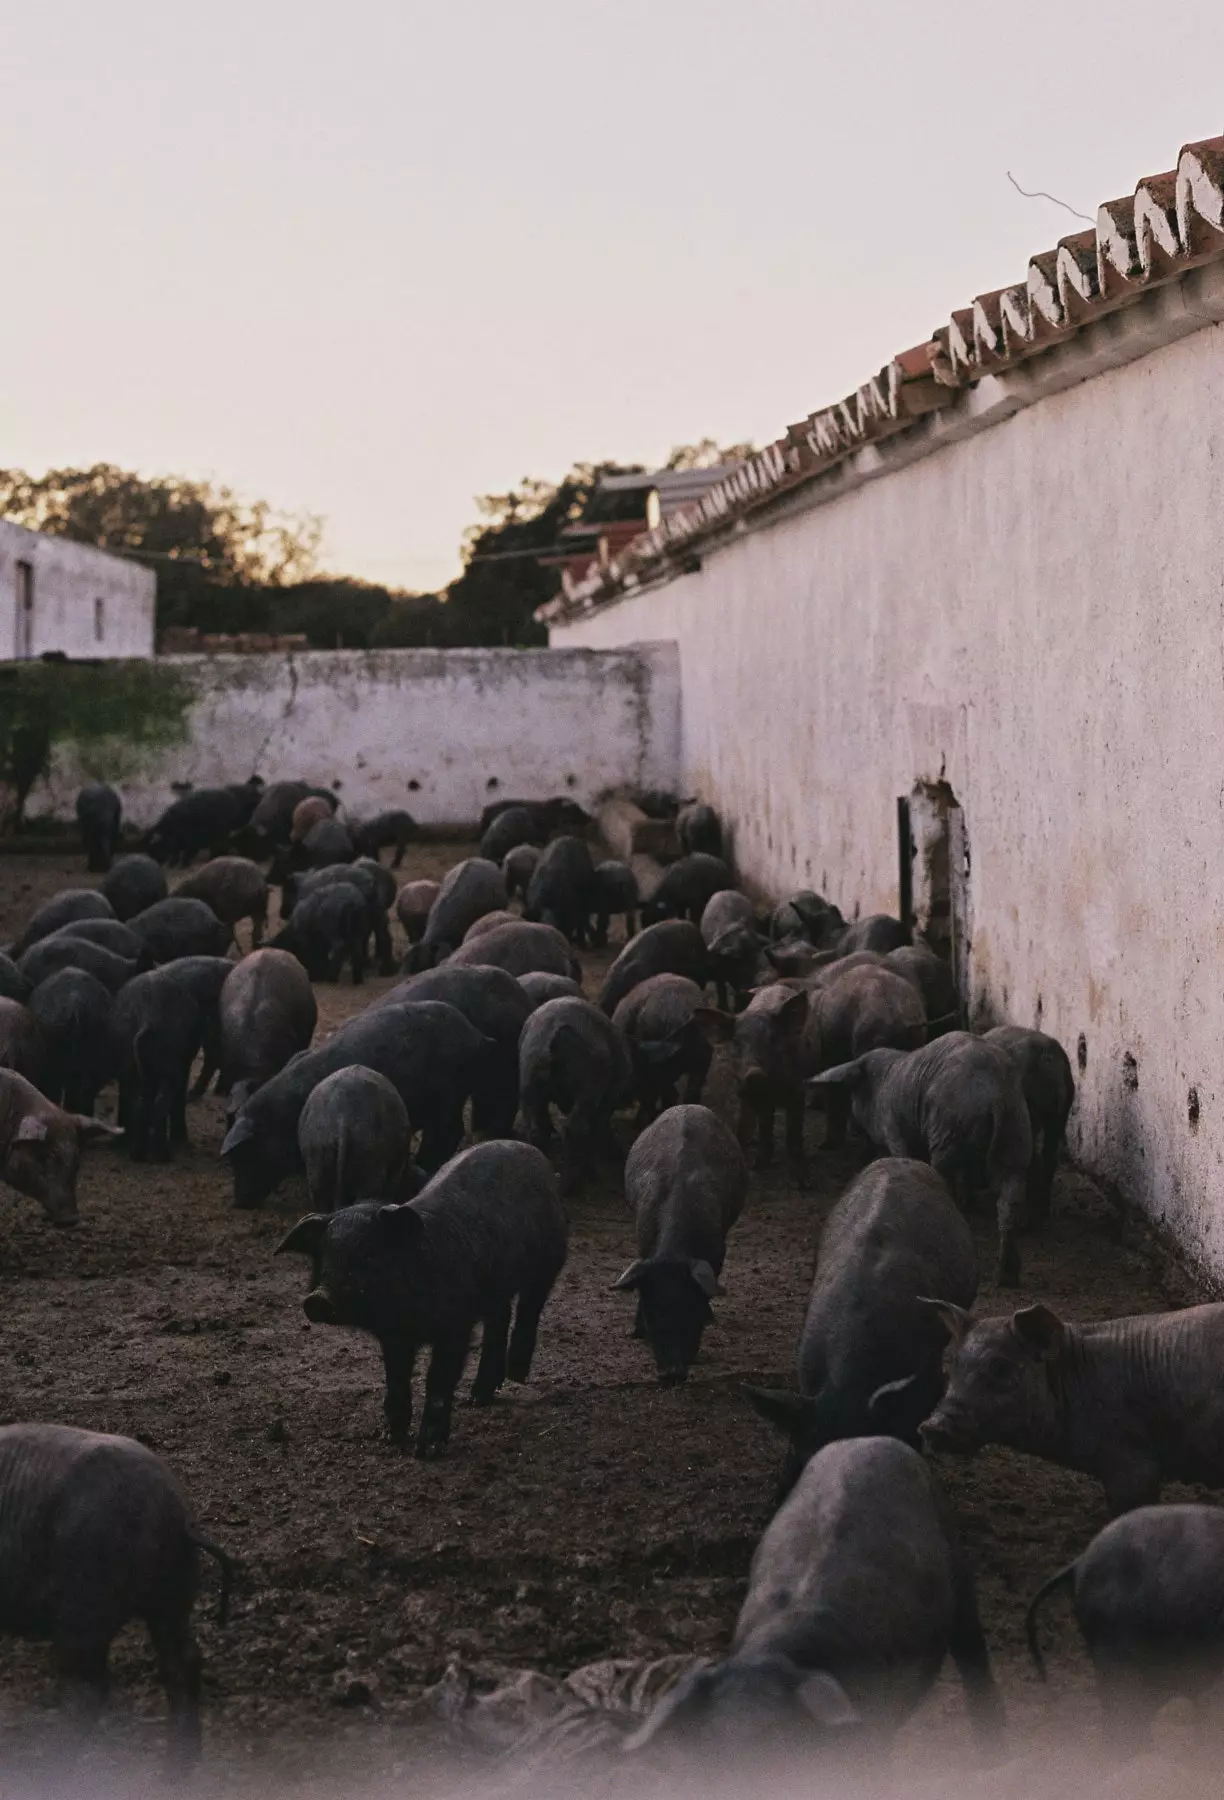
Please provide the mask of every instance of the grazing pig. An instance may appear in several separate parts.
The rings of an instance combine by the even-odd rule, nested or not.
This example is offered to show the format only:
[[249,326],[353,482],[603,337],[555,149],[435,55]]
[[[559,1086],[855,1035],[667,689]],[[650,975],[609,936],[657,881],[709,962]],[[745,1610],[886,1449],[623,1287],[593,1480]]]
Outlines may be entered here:
[[336,817],[316,821],[309,829],[300,843],[300,851],[308,868],[319,868],[354,862],[357,852],[355,844],[347,826]]
[[202,955],[222,956],[234,940],[232,926],[222,922],[204,900],[174,895],[148,908],[129,921],[130,928],[145,944],[158,964],[169,963],[181,957]]
[[225,856],[210,861],[178,885],[175,891],[179,898],[195,898],[205,902],[221,922],[232,927],[247,918],[251,921],[252,947],[258,947],[267,924],[268,901],[268,884],[256,864],[245,857]]
[[244,1102],[236,1115],[220,1151],[232,1170],[236,1208],[258,1208],[282,1181],[302,1168],[296,1131],[302,1107],[315,1086],[334,1070],[360,1064],[387,1076],[404,1102],[414,1128],[424,1128],[417,1161],[430,1173],[454,1154],[463,1136],[463,1106],[477,1079],[488,1051],[487,1040],[453,1007],[437,1002],[416,1002],[373,1009],[348,1021],[322,1045],[297,1056]]
[[[312,1323],[349,1326],[370,1332],[381,1345],[386,1379],[385,1418],[392,1443],[406,1445],[411,1424],[413,1367],[420,1347],[432,1350],[416,1454],[426,1459],[442,1455],[449,1440],[453,1402],[477,1323],[483,1323],[481,1358],[471,1393],[474,1404],[490,1404],[506,1379],[524,1383],[529,1377],[540,1316],[566,1258],[567,1228],[553,1173],[540,1153],[522,1144],[499,1142],[475,1146],[450,1162],[412,1201],[400,1206],[361,1204],[331,1215],[316,1214],[299,1221],[278,1248],[312,1258],[312,1283],[303,1308]],[[518,1301],[511,1333],[511,1308]]]
[[961,1026],[961,1007],[954,973],[948,962],[924,944],[901,945],[883,955],[884,965],[914,982],[922,995],[928,1020],[928,1035],[932,1037]]
[[470,927],[464,939],[464,944],[469,944],[503,924],[517,925],[521,922],[517,914],[508,910],[499,910],[485,915]]
[[39,1092],[27,1079],[12,1071],[0,1070],[0,1179],[20,1193],[39,1202],[50,1222],[60,1228],[78,1224],[76,1186],[82,1146],[87,1142],[120,1136],[122,1131],[96,1120],[64,1111]]
[[434,966],[460,947],[469,928],[479,918],[488,912],[505,909],[507,896],[502,872],[496,865],[480,858],[470,858],[462,861],[449,871],[438,893],[420,940],[412,949],[404,965],[404,973],[415,973]]
[[[915,1050],[926,1042],[926,1013],[921,994],[911,981],[893,971],[868,964],[843,969],[839,962],[812,991],[802,1050],[805,1071],[811,1074],[850,1062],[875,1049]],[[843,1143],[850,1112],[850,1093],[844,1088],[834,1085],[824,1091],[827,1147]]]
[[354,843],[360,856],[379,862],[382,849],[393,848],[395,853],[390,866],[393,870],[400,868],[407,847],[420,836],[420,829],[412,815],[404,809],[392,809],[379,813],[367,821],[354,825],[351,829]]
[[205,1012],[189,989],[170,978],[170,969],[160,968],[134,977],[116,997],[111,1009],[110,1028],[113,1061],[119,1083],[119,1119],[127,1134],[127,1145],[133,1160],[168,1160],[172,1144],[187,1142],[186,1105],[191,1066],[205,1039]]
[[335,865],[311,871],[293,880],[282,893],[282,923],[295,915],[297,902],[323,889],[345,884],[358,890],[365,900],[367,919],[367,939],[372,936],[381,974],[394,973],[395,963],[387,912],[396,900],[394,879],[390,872],[368,858],[360,858],[351,863]]
[[534,971],[578,976],[580,969],[563,934],[555,927],[547,924],[513,920],[465,943],[446,959],[446,967],[482,965],[502,968],[515,977]]
[[289,834],[289,845],[301,844],[315,824],[332,819],[335,813],[335,804],[331,800],[312,794],[297,802],[293,809]]
[[873,914],[853,922],[845,927],[837,947],[844,954],[859,950],[874,950],[885,954],[910,943],[910,933],[899,920],[889,915]]
[[628,1050],[621,1032],[604,1013],[582,998],[563,998],[549,1001],[532,1013],[522,1030],[519,1048],[520,1090],[524,1120],[530,1142],[545,1151],[554,1137],[550,1109],[554,1103],[565,1116],[563,1143],[564,1185],[570,1191],[591,1171],[598,1148],[617,1158],[611,1115],[631,1096],[632,1072]]
[[533,1011],[549,1000],[564,997],[583,997],[583,990],[580,982],[573,977],[534,970],[517,978],[519,984],[527,996]]
[[22,933],[9,948],[8,954],[18,963],[29,948],[45,938],[76,922],[88,919],[113,919],[115,915],[109,902],[103,894],[93,889],[69,889],[62,891],[36,909]]
[[780,1108],[785,1118],[787,1157],[801,1175],[804,1163],[803,1130],[804,1102],[804,1042],[808,1023],[809,995],[778,983],[756,991],[746,1009],[736,1017],[704,1007],[696,1018],[712,1039],[729,1042],[739,1104],[737,1138],[745,1153],[751,1146],[755,1129],[758,1169],[772,1162],[775,1115]]
[[201,1657],[190,1626],[198,1585],[198,1551],[218,1561],[222,1579],[218,1621],[225,1624],[234,1566],[225,1552],[201,1533],[169,1468],[152,1451],[133,1439],[55,1424],[21,1423],[0,1427],[0,1631],[50,1641],[66,1699],[74,1706],[76,1727],[92,1725],[108,1693],[111,1642],[128,1622],[140,1619],[149,1631],[171,1715],[170,1769],[177,1776],[185,1776],[199,1756]]
[[136,964],[141,969],[153,967],[153,959],[141,940],[124,924],[117,919],[82,919],[62,928],[39,941],[45,944],[63,936],[98,944],[113,954]]
[[214,857],[225,852],[232,837],[250,821],[261,794],[262,783],[253,778],[246,783],[191,791],[172,803],[162,814],[142,842],[140,848],[160,862],[187,867],[203,851]]
[[623,917],[626,942],[633,937],[637,928],[637,915],[641,902],[637,878],[630,866],[622,861],[610,859],[595,865],[593,891],[595,920],[592,936],[593,947],[601,948],[607,943],[610,920],[615,914]]
[[594,861],[585,839],[574,836],[557,837],[544,851],[530,880],[524,907],[524,918],[530,922],[542,922],[558,928],[571,943],[586,946],[589,937],[590,916],[597,903]]
[[1098,1478],[1112,1515],[1158,1501],[1163,1482],[1178,1481],[1224,1486],[1224,1395],[1218,1374],[1224,1354],[1224,1304],[1213,1304],[1078,1326],[1064,1321],[1043,1304],[976,1321],[952,1305],[941,1310],[952,1338],[944,1397],[921,1431],[929,1447],[968,1455],[987,1443],[998,1443]]
[[122,819],[122,802],[117,792],[107,784],[95,782],[83,786],[76,797],[75,810],[89,872],[104,872],[109,869],[119,845]]
[[610,1017],[622,999],[638,984],[653,975],[667,973],[686,976],[703,988],[708,978],[708,952],[698,927],[686,921],[665,921],[644,928],[625,946],[611,966],[600,993],[599,1005]]
[[941,1177],[925,1163],[887,1158],[869,1166],[846,1190],[824,1223],[798,1353],[798,1393],[747,1387],[744,1392],[759,1414],[787,1434],[789,1446],[782,1472],[780,1497],[788,1493],[813,1453],[839,1438],[892,1435],[919,1447],[918,1431],[943,1392],[942,1362],[948,1333],[927,1295],[945,1296],[961,1307],[971,1307],[977,1294],[978,1268],[973,1236]]
[[1003,1718],[976,1606],[972,1574],[957,1539],[947,1506],[923,1460],[913,1449],[891,1438],[869,1437],[832,1443],[812,1458],[791,1494],[770,1523],[755,1554],[728,1659],[693,1667],[668,1691],[626,1749],[636,1750],[658,1738],[676,1741],[724,1767],[727,1756],[745,1759],[734,1772],[760,1783],[762,1756],[825,1742],[836,1729],[860,1721],[890,1736],[922,1702],[950,1653],[963,1682],[971,1722],[985,1749],[995,1748]]
[[410,1123],[403,1100],[386,1077],[364,1066],[354,1065],[338,1070],[319,1083],[307,1097],[298,1122],[298,1142],[312,1205],[317,1211],[330,1212],[363,1200],[395,1201],[410,1160]]
[[492,803],[483,810],[478,828],[479,834],[483,836],[498,816],[512,808],[525,808],[531,815],[535,822],[539,842],[544,843],[553,835],[565,832],[580,836],[585,834],[594,822],[591,816],[569,796],[558,796],[542,802],[517,799],[500,800]]
[[742,1154],[727,1126],[704,1105],[681,1105],[668,1109],[636,1139],[625,1164],[625,1194],[635,1216],[638,1257],[614,1284],[617,1290],[637,1292],[638,1304],[636,1334],[650,1342],[662,1386],[683,1383],[698,1353],[725,1258],[727,1234],[741,1213],[747,1193],[748,1171]]
[[508,899],[520,898],[525,900],[531,881],[540,859],[541,851],[533,843],[518,844],[502,859],[502,867]]
[[0,997],[16,1000],[23,1003],[28,1000],[33,990],[33,985],[8,954],[0,952]]
[[825,898],[812,890],[802,890],[777,906],[771,917],[771,936],[778,941],[798,936],[817,949],[834,948],[845,928],[845,920],[839,909]]
[[217,1092],[229,1095],[232,1109],[236,1111],[250,1095],[281,1071],[296,1053],[308,1049],[317,1023],[317,1004],[308,976],[295,956],[269,946],[256,951],[231,968],[219,996],[220,1066]]
[[48,1047],[38,1019],[26,1005],[11,999],[0,999],[0,1068],[14,1071],[45,1092],[48,1069]]
[[985,1041],[996,1045],[1009,1056],[1017,1068],[1030,1117],[1034,1148],[1029,1172],[1028,1207],[1030,1218],[1043,1219],[1050,1217],[1053,1184],[1068,1118],[1075,1098],[1075,1083],[1070,1060],[1058,1041],[1043,1032],[1012,1026],[1003,1026],[984,1033]]
[[307,782],[290,780],[272,783],[263,790],[250,818],[251,829],[263,848],[286,844],[289,840],[295,811],[300,802],[311,797],[322,798],[333,813],[338,803],[336,795],[329,790],[312,786]]
[[108,900],[116,918],[125,923],[158,902],[168,897],[169,889],[164,871],[154,859],[142,853],[137,852],[118,858],[112,865],[97,890]]
[[502,865],[508,854],[521,846],[538,846],[543,844],[546,834],[542,833],[531,809],[525,806],[511,806],[499,813],[481,837],[479,854],[483,859]]
[[35,989],[28,1004],[40,1027],[47,1049],[46,1081],[43,1090],[48,1097],[72,1112],[92,1115],[99,1091],[115,1074],[110,1028],[111,996],[104,984],[83,969],[66,968],[50,976]]
[[[754,906],[750,899],[736,889],[723,889],[711,896],[701,915],[700,928],[709,953],[711,976],[716,985],[720,1007],[730,1009],[732,994],[753,990],[761,978],[764,941],[758,929]],[[770,974],[767,965],[763,973]]]
[[345,962],[349,964],[353,986],[364,983],[370,926],[369,900],[355,884],[343,881],[310,891],[294,907],[292,915],[272,941],[272,947],[288,951],[299,959],[312,981],[339,982]]
[[1144,1750],[1155,1712],[1173,1697],[1189,1697],[1199,1712],[1200,1726],[1206,1725],[1210,1693],[1224,1670],[1224,1509],[1201,1503],[1141,1507],[1107,1524],[1077,1559],[1046,1581],[1031,1601],[1026,1616],[1026,1637],[1039,1677],[1047,1678],[1037,1633],[1037,1614],[1046,1597],[1069,1586],[1075,1617],[1093,1664],[1104,1715],[1105,1737],[1112,1751],[1129,1758]]
[[193,1091],[193,1098],[202,1095],[219,1068],[221,1058],[220,997],[226,983],[235,966],[228,958],[200,955],[177,959],[159,970],[171,992],[179,992],[185,1005],[196,1007],[200,1022],[200,1049],[204,1052],[201,1073]]
[[532,1009],[517,980],[502,968],[491,966],[464,967],[449,963],[406,979],[375,1002],[371,1010],[387,1005],[429,1000],[453,1006],[487,1039],[486,1053],[472,1084],[472,1122],[476,1130],[492,1137],[512,1137],[519,1103],[518,1047],[522,1029]]
[[395,902],[396,915],[409,940],[410,945],[417,945],[423,937],[430,913],[440,893],[440,884],[430,880],[420,880],[405,884],[398,892]]
[[1020,1261],[1015,1237],[1023,1214],[1025,1180],[1032,1151],[1031,1129],[1019,1077],[1010,1059],[997,1047],[967,1033],[953,1032],[908,1055],[895,1049],[876,1049],[815,1077],[809,1086],[838,1088],[849,1098],[856,1123],[879,1151],[894,1156],[912,1156],[932,1164],[964,1205],[979,1188],[995,1197],[999,1236],[997,1279],[1001,1287],[1018,1284]]
[[698,925],[713,894],[734,887],[734,878],[728,865],[719,857],[698,852],[684,856],[667,868],[652,895],[642,905],[641,914],[643,925],[670,919],[688,919]]
[[678,1081],[686,1079],[685,1100],[699,1103],[712,1059],[711,1046],[700,1021],[702,993],[695,983],[682,976],[658,975],[639,984],[618,1004],[612,1023],[624,1034],[629,1050],[639,1102],[638,1125],[647,1125],[660,1111],[676,1105]]
[[39,941],[23,954],[18,965],[22,975],[35,987],[52,974],[63,968],[79,968],[90,972],[114,993],[146,966],[146,959],[132,961],[119,956],[102,946],[63,931]]
[[694,802],[682,808],[676,818],[676,831],[682,849],[686,855],[699,853],[721,858],[723,854],[723,840],[721,824],[713,808],[705,804]]

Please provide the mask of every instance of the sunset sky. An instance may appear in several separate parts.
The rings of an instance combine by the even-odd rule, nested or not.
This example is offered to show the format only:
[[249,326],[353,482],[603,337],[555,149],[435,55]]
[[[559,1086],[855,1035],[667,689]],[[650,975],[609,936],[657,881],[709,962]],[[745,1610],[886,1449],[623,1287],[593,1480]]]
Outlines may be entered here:
[[766,441],[803,414],[840,396],[980,292],[1023,277],[1027,257],[1078,225],[1054,204],[1017,195],[1007,173],[1086,212],[1174,162],[1181,143],[1224,132],[1224,16],[1217,5],[1032,1],[1021,7],[873,0],[517,0],[349,0],[348,4],[46,0],[5,12],[0,204],[4,218],[0,464],[34,469],[109,460],[144,471],[205,476],[325,520],[325,564],[334,570],[427,590],[453,577],[474,495],[597,457],[650,461],[699,436]]

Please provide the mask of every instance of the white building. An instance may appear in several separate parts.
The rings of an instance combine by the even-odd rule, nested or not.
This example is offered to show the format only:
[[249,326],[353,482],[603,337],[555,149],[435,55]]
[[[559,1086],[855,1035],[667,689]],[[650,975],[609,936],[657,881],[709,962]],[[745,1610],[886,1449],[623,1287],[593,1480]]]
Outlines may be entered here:
[[148,658],[154,654],[156,581],[154,573],[130,559],[60,537],[28,530],[10,521],[0,519],[0,661],[29,659],[53,651],[74,658]]
[[1171,1228],[1190,1253],[1224,1277],[1224,251],[1224,138],[1185,147],[1174,168],[1099,209],[1097,224],[1033,258],[1017,283],[977,297],[917,348],[900,354],[839,404],[811,413],[687,510],[672,515],[543,612],[555,645],[607,647],[660,639],[679,645],[683,785],[722,810],[743,875],[772,894],[816,887],[851,914],[903,907],[953,950],[974,1019],[1040,1025],[1061,1039],[1078,1071],[1072,1143],[1082,1161]]

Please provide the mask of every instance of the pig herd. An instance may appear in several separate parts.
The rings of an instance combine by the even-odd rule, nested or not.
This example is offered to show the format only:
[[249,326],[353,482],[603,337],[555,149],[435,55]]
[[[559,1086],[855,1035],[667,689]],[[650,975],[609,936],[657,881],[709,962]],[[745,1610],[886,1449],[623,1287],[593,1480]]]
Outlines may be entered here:
[[[120,798],[101,784],[81,791],[77,813],[94,886],[67,889],[35,911],[0,959],[0,1176],[61,1228],[74,1225],[83,1146],[113,1136],[134,1160],[170,1158],[188,1135],[188,1098],[213,1086],[228,1106],[223,1158],[237,1208],[260,1208],[287,1177],[304,1175],[313,1206],[278,1246],[308,1263],[307,1319],[366,1332],[382,1350],[388,1437],[427,1459],[446,1452],[457,1391],[479,1326],[474,1405],[529,1377],[541,1320],[567,1255],[568,1210],[601,1164],[623,1180],[634,1251],[617,1282],[661,1384],[685,1382],[715,1308],[730,1238],[783,1119],[785,1155],[805,1183],[805,1114],[822,1111],[826,1147],[854,1132],[876,1154],[824,1222],[791,1388],[746,1387],[745,1398],[784,1441],[774,1517],[760,1540],[729,1654],[681,1676],[625,1747],[723,1759],[790,1742],[804,1755],[895,1730],[953,1658],[982,1744],[996,1747],[1003,1722],[968,1565],[929,1454],[1000,1444],[1097,1477],[1114,1521],[1034,1599],[1027,1630],[1039,1669],[1038,1606],[1067,1588],[1119,1741],[1132,1744],[1170,1691],[1199,1696],[1224,1667],[1224,1515],[1205,1505],[1158,1505],[1164,1481],[1224,1484],[1224,1306],[1075,1326],[1041,1305],[975,1318],[980,1270],[966,1214],[985,1202],[997,1219],[996,1285],[1017,1285],[1022,1235],[1045,1225],[1075,1084],[1065,1052],[1045,1033],[1007,1026],[970,1033],[948,964],[885,914],[849,921],[824,897],[805,891],[766,912],[736,886],[715,813],[693,802],[675,818],[680,853],[643,894],[633,867],[592,853],[590,819],[571,799],[502,802],[484,815],[480,848],[437,883],[393,876],[417,828],[402,810],[362,824],[342,817],[333,793],[302,782],[250,783],[182,795],[125,855]],[[0,1629],[51,1639],[75,1718],[87,1723],[104,1695],[109,1643],[130,1617],[148,1623],[171,1708],[178,1762],[198,1749],[199,1655],[189,1628],[201,1548],[219,1560],[164,1463],[133,1441],[29,1422],[0,1429]],[[364,979],[371,965],[399,979],[321,1043],[313,983]],[[615,920],[624,940],[595,999],[585,993],[579,951],[606,946]],[[720,1045],[737,1095],[733,1126],[702,1102]],[[413,1433],[413,1374],[425,1353],[424,1405]],[[101,1090],[115,1084],[116,1125],[94,1116]],[[252,949],[236,956],[235,927],[247,924]],[[265,943],[274,886],[280,925]],[[398,970],[392,919],[408,942]]]

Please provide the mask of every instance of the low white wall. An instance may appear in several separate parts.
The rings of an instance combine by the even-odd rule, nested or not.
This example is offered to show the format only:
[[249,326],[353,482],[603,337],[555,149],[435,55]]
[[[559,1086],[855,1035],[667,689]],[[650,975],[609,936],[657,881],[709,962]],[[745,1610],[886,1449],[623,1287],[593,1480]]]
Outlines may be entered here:
[[27,563],[33,571],[32,639],[27,653],[35,657],[56,650],[74,658],[144,658],[154,655],[156,576],[131,560],[62,538],[27,530],[9,521],[0,519],[0,662],[26,652],[18,631],[18,563]]
[[973,438],[706,554],[700,570],[553,631],[554,643],[605,646],[657,638],[679,645],[683,702],[683,781],[726,815],[744,874],[774,893],[812,884],[851,912],[897,908],[896,796],[944,775],[964,809],[971,859],[971,981],[976,1014],[1045,1025],[1071,1052],[1087,1041],[1072,1138],[1079,1157],[1172,1227],[1189,1252],[1224,1275],[1224,914],[1224,535],[1220,527],[1224,453],[1224,333],[1216,325],[1039,403]]
[[56,754],[50,779],[34,790],[29,815],[71,818],[76,790],[84,778],[111,779],[121,791],[128,820],[147,826],[174,797],[171,783],[214,786],[258,773],[267,781],[295,777],[333,788],[356,817],[403,806],[424,824],[470,824],[497,797],[539,797],[568,793],[585,805],[617,784],[674,787],[679,773],[679,697],[676,653],[669,645],[638,650],[427,650],[165,658],[187,674],[194,691],[184,744],[142,753],[122,743]]

